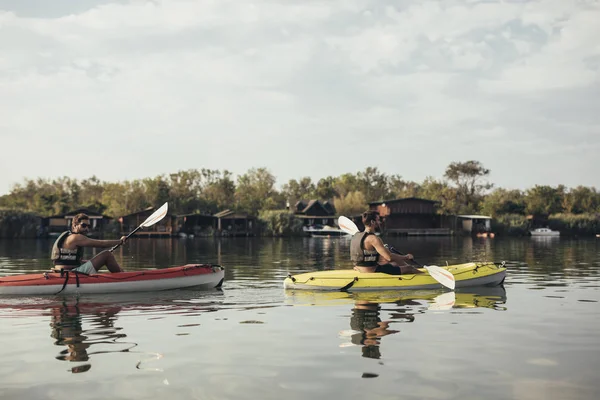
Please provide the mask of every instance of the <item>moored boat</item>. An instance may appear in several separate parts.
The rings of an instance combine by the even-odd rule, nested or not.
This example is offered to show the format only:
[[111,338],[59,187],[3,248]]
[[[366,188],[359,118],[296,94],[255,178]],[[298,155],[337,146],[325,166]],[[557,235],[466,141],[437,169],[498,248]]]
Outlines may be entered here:
[[538,228],[531,231],[530,232],[531,236],[560,236],[560,232],[559,231],[555,231],[548,228]]
[[307,233],[313,237],[351,237],[348,233],[338,228],[326,225],[324,226],[317,226],[303,227],[303,231]]
[[[359,291],[401,289],[406,290],[419,289],[439,289],[444,287],[427,273],[417,274],[392,275],[381,273],[362,273],[352,270],[332,270],[311,272],[288,276],[284,281],[284,289],[326,290],[338,290]],[[455,277],[456,288],[480,286],[494,286],[502,284],[506,275],[506,269],[503,263],[498,264],[489,262],[481,263],[468,263],[443,267]],[[425,273],[425,269],[420,269]]]
[[58,272],[49,272],[0,277],[0,295],[41,295],[68,294],[74,293],[89,294],[123,293],[136,292],[158,291],[185,288],[209,289],[221,286],[224,278],[224,268],[217,265],[189,264],[183,266],[152,270],[145,270],[117,273],[103,273],[87,275],[70,271],[62,273]]

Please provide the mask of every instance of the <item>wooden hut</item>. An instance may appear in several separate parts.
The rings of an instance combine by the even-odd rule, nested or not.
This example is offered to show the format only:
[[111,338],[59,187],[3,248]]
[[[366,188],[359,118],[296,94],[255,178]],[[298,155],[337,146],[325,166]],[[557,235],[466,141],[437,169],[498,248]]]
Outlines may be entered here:
[[450,229],[446,228],[441,228],[441,219],[437,212],[438,202],[431,200],[412,197],[406,198],[382,201],[369,203],[369,209],[379,212],[382,222],[382,231],[387,234],[416,236],[421,235],[450,235]]
[[65,214],[48,217],[42,219],[42,227],[49,236],[57,236],[64,231],[71,230],[73,218],[78,214],[82,213],[88,215],[90,222],[90,228],[88,232],[90,236],[101,235],[105,228],[110,222],[112,218],[97,212],[82,208],[71,211]]
[[[177,218],[172,214],[169,211],[166,216],[160,221],[153,225],[153,226],[141,229],[136,234],[136,236],[144,237],[171,236],[178,232]],[[127,235],[147,219],[157,208],[150,207],[143,210],[123,216],[118,219],[120,226],[121,235]]]
[[296,203],[294,211],[295,217],[301,219],[304,227],[327,226],[335,227],[335,210],[332,204],[328,201],[322,202],[316,199],[312,200],[308,201],[301,200]]
[[212,235],[216,228],[217,222],[217,217],[207,214],[194,213],[192,214],[177,215],[180,236],[188,236],[192,235],[199,236],[203,236]]
[[216,220],[216,228],[217,234],[224,236],[252,236],[255,234],[256,226],[256,218],[244,213],[237,213],[231,210],[227,209],[213,215]]

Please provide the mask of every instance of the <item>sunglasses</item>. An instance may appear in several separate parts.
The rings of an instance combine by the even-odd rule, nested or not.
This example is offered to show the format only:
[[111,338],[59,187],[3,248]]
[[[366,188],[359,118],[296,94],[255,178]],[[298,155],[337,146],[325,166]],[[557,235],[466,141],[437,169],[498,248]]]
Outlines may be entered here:
[[90,226],[90,224],[82,223],[80,224],[79,225],[83,228],[89,228]]

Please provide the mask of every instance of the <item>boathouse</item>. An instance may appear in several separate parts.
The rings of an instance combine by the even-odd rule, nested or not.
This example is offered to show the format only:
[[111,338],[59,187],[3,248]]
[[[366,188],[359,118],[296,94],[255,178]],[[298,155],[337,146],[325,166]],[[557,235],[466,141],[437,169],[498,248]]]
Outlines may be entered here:
[[73,219],[77,214],[84,213],[89,217],[90,223],[89,236],[93,236],[98,235],[103,232],[103,231],[110,222],[112,218],[91,210],[83,208],[74,210],[62,215],[58,215],[42,218],[42,227],[48,236],[56,236],[65,231],[71,229]]
[[237,213],[231,210],[227,209],[213,215],[216,220],[216,226],[217,234],[223,236],[254,236],[256,228],[256,218],[244,213]]
[[198,236],[212,236],[217,226],[217,219],[215,216],[208,214],[195,213],[193,214],[185,214],[177,216],[180,236],[189,236],[193,235]]
[[[166,216],[161,220],[155,224],[149,227],[140,229],[136,234],[136,236],[144,237],[171,236],[177,233],[178,231],[177,217],[169,212],[167,212]],[[135,229],[147,219],[157,208],[151,207],[134,213],[119,217],[120,231],[120,235],[127,235]]]
[[441,217],[437,212],[438,202],[426,199],[412,197],[406,198],[382,201],[369,203],[369,209],[375,211],[379,212],[382,222],[382,229],[383,233],[393,235],[407,235],[411,236],[430,235],[450,235],[450,229],[441,227]]
[[461,230],[466,233],[473,234],[491,233],[491,223],[492,217],[488,216],[480,215],[456,215],[457,221],[456,226],[456,230],[459,231]]
[[319,199],[314,199],[309,201],[301,200],[296,203],[294,207],[294,213],[295,217],[301,219],[304,227],[315,226],[325,226],[325,225],[333,227],[335,226],[335,209],[332,204],[328,201],[321,202]]

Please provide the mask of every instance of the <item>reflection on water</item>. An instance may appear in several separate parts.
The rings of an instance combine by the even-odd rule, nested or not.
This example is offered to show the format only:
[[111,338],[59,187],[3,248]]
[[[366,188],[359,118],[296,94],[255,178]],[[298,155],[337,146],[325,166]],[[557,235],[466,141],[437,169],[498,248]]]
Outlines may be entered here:
[[[464,309],[486,308],[499,311],[506,311],[507,294],[504,286],[488,287],[463,288],[456,291],[428,290],[387,291],[371,292],[339,292],[296,290],[286,290],[286,303],[295,306],[337,306],[347,304],[351,304],[350,330],[339,331],[340,338],[349,338],[350,342],[342,342],[339,347],[362,346],[362,357],[377,359],[382,357],[380,351],[381,339],[385,336],[399,333],[400,330],[392,329],[391,324],[406,323],[413,323],[418,319],[418,315],[428,312],[448,311]],[[390,319],[382,320],[382,310],[388,315]]]
[[[126,337],[126,335],[118,332],[122,329],[115,326],[116,315],[123,308],[117,305],[111,306],[95,306],[84,303],[80,304],[78,300],[71,302],[66,300],[51,308],[51,321],[50,325],[52,329],[51,337],[55,339],[54,345],[67,347],[56,358],[60,360],[77,362],[88,361],[91,355],[121,351],[127,351],[136,345],[128,345],[123,349],[124,343],[119,343],[119,339]],[[72,368],[72,373],[85,372],[91,368],[91,364],[85,364]],[[82,315],[82,308],[85,313]],[[87,326],[84,328],[84,321]]]
[[[0,299],[0,311],[11,318],[23,318],[41,315],[50,317],[50,336],[54,339],[54,344],[62,349],[55,357],[57,360],[81,363],[68,370],[73,373],[87,372],[91,369],[93,356],[104,354],[124,352],[131,353],[138,344],[127,339],[127,335],[118,324],[118,314],[122,311],[139,314],[151,319],[171,314],[192,316],[215,311],[222,305],[216,301],[223,293],[218,289],[207,291],[179,290],[151,293],[140,293],[116,295],[94,295],[65,297],[59,296],[26,299],[6,297]],[[161,354],[142,354],[136,366],[137,369],[155,370],[144,365],[150,361],[161,357]],[[199,325],[191,323],[179,327],[190,327]]]
[[[385,238],[396,248],[415,254],[421,263],[441,265],[475,261],[507,261],[508,273],[504,288],[466,288],[455,291],[325,292],[283,291],[282,280],[290,273],[350,267],[348,240],[270,238],[133,240],[116,255],[127,270],[158,268],[189,263],[218,263],[227,267],[223,291],[198,292],[178,291],[129,295],[29,298],[0,298],[0,338],[19,338],[0,348],[0,398],[125,398],[138,399],[171,397],[192,398],[280,399],[333,398],[408,398],[489,398],[599,399],[600,393],[596,375],[600,365],[598,302],[600,298],[600,240],[555,239],[550,240],[498,238]],[[5,241],[0,241],[0,276],[45,270],[49,264],[50,241]]]
[[382,321],[380,317],[380,305],[377,303],[373,303],[365,301],[356,301],[350,321],[350,326],[353,331],[351,337],[351,343],[358,345],[362,345],[362,356],[375,359],[379,359],[381,355],[379,350],[380,340],[383,336],[398,333],[398,330],[393,330],[389,328],[390,321]]

